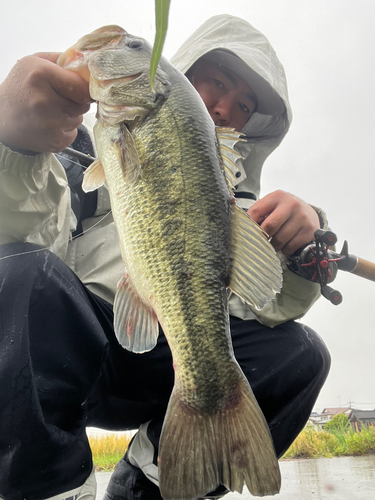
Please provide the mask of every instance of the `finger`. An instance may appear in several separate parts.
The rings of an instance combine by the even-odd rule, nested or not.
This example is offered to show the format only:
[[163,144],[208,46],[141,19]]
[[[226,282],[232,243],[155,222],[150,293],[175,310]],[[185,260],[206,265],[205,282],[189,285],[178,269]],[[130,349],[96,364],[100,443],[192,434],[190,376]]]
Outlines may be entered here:
[[39,117],[34,123],[37,133],[33,138],[32,142],[28,149],[34,150],[40,152],[58,152],[71,144],[74,140],[77,133],[77,129],[83,120],[83,116],[81,115],[77,117],[70,117],[60,113],[57,117],[54,113],[49,117]]
[[64,132],[70,132],[76,129],[82,124],[83,120],[83,115],[78,115],[80,116],[67,116],[67,118],[62,128]]
[[314,225],[314,219],[310,220],[308,217],[295,215],[289,218],[286,222],[273,236],[272,243],[276,251],[281,251],[286,255],[290,255],[300,248],[313,241],[316,229],[319,228],[319,221]]
[[65,132],[63,137],[62,138],[61,136],[59,141],[56,145],[52,145],[51,152],[57,153],[60,152],[67,147],[68,147],[73,143],[76,138],[78,133],[77,129],[73,129],[75,130]]
[[62,53],[60,52],[39,52],[32,55],[49,61],[55,64]]
[[276,251],[282,251],[284,254],[284,250],[296,236],[299,232],[299,227],[297,221],[293,221],[289,219],[286,223],[281,226],[272,236],[271,242],[274,247]]
[[268,215],[260,225],[263,230],[271,237],[277,234],[285,223],[290,220],[290,213],[283,210],[276,209]]
[[272,211],[275,208],[276,204],[273,200],[268,197],[266,197],[257,201],[249,208],[247,213],[253,220],[259,224],[261,224],[265,219]]
[[82,123],[83,119],[83,115],[71,116],[61,112],[61,111],[56,112],[53,111],[50,116],[44,115],[35,118],[35,127],[41,135],[46,135],[48,136],[56,134],[57,135],[61,132],[67,131],[71,131],[78,127]]
[[92,103],[93,101],[89,92],[89,83],[76,73],[57,66],[58,70],[53,75],[51,81],[52,86],[61,96],[80,104],[85,103]]
[[69,117],[78,118],[83,115],[90,110],[90,104],[78,104],[70,100],[65,99],[63,103],[62,104],[61,108],[68,118]]
[[52,138],[47,145],[43,145],[46,152],[58,153],[73,143],[78,133],[77,128],[76,128],[71,131],[65,131],[57,136]]
[[314,210],[312,213],[304,213],[297,212],[287,220],[285,224],[273,235],[273,243],[276,250],[281,251],[286,255],[289,255],[314,240],[314,233],[320,226],[319,220]]
[[299,249],[307,244],[306,242],[306,238],[304,232],[305,231],[299,231],[298,233],[293,236],[290,240],[279,249],[276,251],[281,251],[284,255],[289,256],[293,254]]
[[51,63],[48,67],[48,78],[51,86],[58,94],[65,98],[67,98],[76,103],[81,104],[85,103],[85,104],[93,102],[89,93],[89,83],[81,77],[81,76],[74,72],[61,67],[56,64]]

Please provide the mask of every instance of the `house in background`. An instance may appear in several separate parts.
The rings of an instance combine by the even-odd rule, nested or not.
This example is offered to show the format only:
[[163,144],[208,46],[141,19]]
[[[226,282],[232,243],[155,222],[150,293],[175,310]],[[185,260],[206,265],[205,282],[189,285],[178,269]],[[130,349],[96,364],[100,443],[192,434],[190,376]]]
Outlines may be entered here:
[[321,422],[323,427],[329,421],[336,415],[343,414],[347,415],[350,420],[350,416],[352,409],[351,407],[335,407],[333,408],[324,408],[321,414]]
[[362,427],[363,426],[368,427],[371,425],[375,426],[375,410],[360,410],[352,409],[350,417],[350,421],[353,427],[355,428],[359,427],[359,431]]
[[352,410],[350,407],[336,407],[334,408],[325,408],[320,414],[316,412],[312,413],[309,419],[308,426],[313,427],[317,430],[322,430],[325,424],[331,420],[335,415],[342,414],[346,414],[349,418],[349,415]]
[[312,427],[318,430],[324,429],[325,424],[331,420],[336,415],[342,414],[346,414],[351,424],[356,430],[360,430],[362,426],[375,425],[375,410],[357,410],[350,407],[335,407],[333,408],[325,408],[321,413],[313,412],[311,415],[307,424],[307,427]]

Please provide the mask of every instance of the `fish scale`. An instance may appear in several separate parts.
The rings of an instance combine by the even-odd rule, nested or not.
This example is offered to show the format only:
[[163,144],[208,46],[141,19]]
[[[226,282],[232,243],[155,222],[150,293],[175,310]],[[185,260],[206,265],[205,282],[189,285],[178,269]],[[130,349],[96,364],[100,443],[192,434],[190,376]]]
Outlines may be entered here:
[[170,346],[175,370],[175,382],[164,421],[158,457],[160,490],[164,500],[190,500],[201,497],[222,483],[230,490],[241,492],[245,483],[252,494],[261,496],[278,492],[280,487],[280,474],[267,424],[246,379],[234,357],[230,334],[227,287],[256,309],[262,307],[281,288],[281,266],[265,234],[235,203],[233,191],[237,171],[236,162],[240,155],[232,148],[240,136],[232,130],[221,128],[217,131],[198,94],[185,77],[162,58],[157,70],[152,91],[149,84],[149,65],[152,49],[144,40],[128,34],[119,27],[109,25],[86,36],[59,58],[60,64],[90,78],[90,95],[98,104],[97,122],[94,131],[99,159],[86,170],[83,187],[88,192],[107,182],[114,219],[116,224],[125,271],[119,283],[114,303],[114,325],[116,336],[125,348],[139,353],[152,349],[156,343],[160,323]]
[[[172,221],[167,219],[167,230],[161,235],[167,256],[158,250],[159,265],[154,269],[148,268],[145,274],[155,274],[158,284],[162,266],[167,262],[176,264],[170,271],[169,278],[164,278],[161,289],[162,300],[168,304],[168,317],[162,325],[168,339],[170,331],[176,331],[170,344],[174,359],[182,360],[176,364],[184,393],[183,400],[192,401],[203,410],[207,407],[212,411],[229,391],[219,380],[228,380],[227,365],[233,363],[228,351],[226,338],[224,350],[222,344],[223,318],[225,318],[227,305],[219,291],[226,288],[218,277],[224,274],[223,268],[229,276],[230,259],[229,254],[228,228],[230,224],[230,198],[226,185],[224,193],[214,189],[209,200],[202,198],[203,188],[216,182],[213,170],[205,168],[207,153],[193,134],[189,141],[185,141],[181,156],[189,156],[188,161],[179,164],[180,184],[189,186],[189,197],[180,189],[180,218],[175,213]],[[145,183],[150,178],[156,196],[152,200],[153,212],[165,214],[164,205],[176,191],[171,181],[165,182],[165,174],[177,163],[172,148],[170,156],[165,154],[154,158],[148,153],[156,150],[155,141],[149,142],[144,140],[144,136],[150,136],[149,123],[131,129],[140,159],[141,166],[143,157],[147,157],[146,166],[142,168],[142,177]],[[195,276],[202,282],[202,276],[196,269],[208,267],[211,280],[209,293],[202,293],[205,283],[195,283]],[[162,109],[158,114],[158,118],[153,126],[158,128],[159,123],[169,121],[171,113],[168,108],[166,118]],[[202,380],[208,380],[208,375],[213,382],[200,388],[200,402],[194,396],[198,384],[202,385]],[[212,364],[206,355],[207,348],[223,356],[214,356]],[[199,213],[193,219],[185,215],[195,207]],[[175,103],[171,101],[169,107],[181,109],[180,100]],[[226,220],[222,218],[225,196],[227,205]],[[197,236],[197,228],[201,226],[200,219],[206,228]],[[180,231],[173,231],[169,223],[180,225]],[[180,331],[175,325],[176,319],[185,325]],[[209,216],[211,229],[209,232],[204,221]],[[135,220],[131,228],[140,236],[142,230],[135,230],[136,226]],[[216,152],[216,143],[212,134],[212,150]],[[214,247],[222,249],[222,254],[216,251],[213,257],[212,251]],[[226,239],[227,245],[214,245]],[[202,373],[195,372],[194,366],[201,368]],[[219,208],[220,213],[215,217],[211,216]],[[203,338],[203,342],[196,342],[196,337]],[[173,296],[175,301],[169,303],[168,298]],[[212,288],[212,282],[217,282],[216,289]],[[185,359],[189,361],[187,366],[181,361]],[[176,295],[182,298],[176,304]],[[219,168],[219,160],[216,154],[215,159]],[[209,120],[208,127],[213,128],[213,124]],[[148,241],[158,241],[157,236]],[[129,225],[123,231],[128,234]],[[177,251],[175,242],[179,242]],[[201,325],[201,317],[205,325]],[[189,260],[195,263],[189,265]],[[174,312],[172,304],[176,305]]]

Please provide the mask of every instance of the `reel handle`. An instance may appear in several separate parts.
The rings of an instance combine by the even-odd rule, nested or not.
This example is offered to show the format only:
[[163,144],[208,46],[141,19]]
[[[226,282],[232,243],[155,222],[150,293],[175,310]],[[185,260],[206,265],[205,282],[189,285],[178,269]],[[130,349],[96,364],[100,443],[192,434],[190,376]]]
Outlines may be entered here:
[[342,295],[339,291],[334,289],[327,285],[321,287],[321,292],[324,297],[329,300],[332,304],[337,305],[341,304],[341,303],[343,299]]

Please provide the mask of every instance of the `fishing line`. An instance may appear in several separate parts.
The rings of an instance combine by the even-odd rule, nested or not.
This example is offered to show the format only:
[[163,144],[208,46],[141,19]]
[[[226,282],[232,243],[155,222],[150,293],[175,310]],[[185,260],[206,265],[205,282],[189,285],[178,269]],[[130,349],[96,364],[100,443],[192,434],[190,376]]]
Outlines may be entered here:
[[[82,164],[72,160],[72,159],[69,158],[69,162],[75,165],[81,166],[80,167],[84,170],[85,170],[89,167]],[[62,155],[58,153],[55,153],[55,156],[66,160],[67,158],[67,157]],[[95,158],[92,159],[95,160]]]
[[[89,231],[93,229],[103,221],[106,217],[112,213],[112,210],[111,210],[106,214],[97,222],[92,226],[85,231],[84,231],[80,234],[74,237],[68,239],[61,243],[57,250],[58,250],[63,247],[66,243],[69,243],[69,241],[72,241],[81,236],[88,233]],[[8,258],[25,255],[28,254],[36,253],[42,250],[48,250],[48,247],[43,248],[43,247],[37,249],[29,251],[11,255],[0,257],[0,261],[1,261]],[[17,243],[21,243],[23,242],[19,242]],[[22,243],[26,243],[28,242],[24,242]]]

